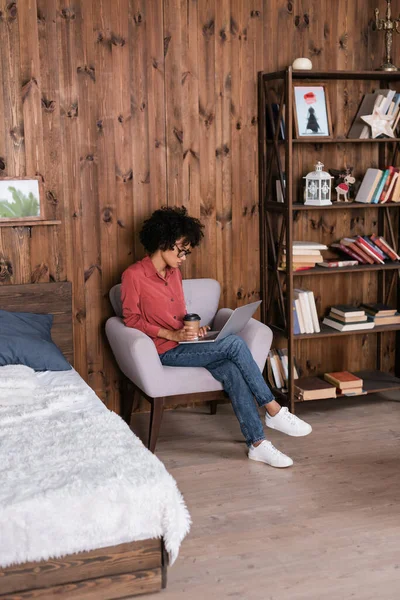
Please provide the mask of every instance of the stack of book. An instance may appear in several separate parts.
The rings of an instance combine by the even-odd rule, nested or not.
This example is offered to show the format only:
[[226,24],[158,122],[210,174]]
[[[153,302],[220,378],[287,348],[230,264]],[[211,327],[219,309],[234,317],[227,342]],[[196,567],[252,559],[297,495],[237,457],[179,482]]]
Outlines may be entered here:
[[388,202],[400,202],[400,183],[399,168],[393,166],[389,166],[383,170],[375,168],[368,168],[356,196],[355,201],[361,203],[365,203],[380,204]]
[[382,236],[373,234],[369,236],[357,236],[353,238],[347,237],[342,238],[339,242],[332,244],[331,247],[356,260],[362,264],[385,264],[385,260],[394,261],[399,261],[400,257],[397,253]]
[[[286,388],[288,377],[288,353],[287,349],[271,349],[268,354],[267,361],[267,372],[268,380],[271,386],[278,389],[285,390]],[[298,374],[296,366],[294,366],[294,378],[298,378]]]
[[[323,257],[320,250],[327,250],[328,248],[325,244],[321,244],[316,242],[298,241],[293,241],[292,258],[293,270],[295,271],[313,268],[318,263],[323,261]],[[282,261],[279,268],[286,269],[287,264],[286,259],[286,248],[284,248]]]
[[319,323],[317,309],[315,302],[314,293],[310,290],[295,289],[293,292],[293,333],[296,335],[300,333],[319,333],[321,330]]
[[317,400],[336,397],[336,387],[330,383],[329,383],[318,377],[305,377],[295,380],[295,393],[299,401]]
[[324,378],[327,382],[332,384],[336,387],[336,391],[338,395],[359,395],[363,393],[363,380],[355,375],[351,373],[346,371],[341,372],[325,373]]
[[362,304],[361,306],[365,311],[367,315],[373,319],[375,326],[386,325],[395,325],[400,324],[400,314],[394,309],[382,303],[369,303],[367,304]]
[[388,121],[393,131],[396,131],[400,116],[400,95],[393,90],[387,89],[379,89],[372,93],[365,94],[355,118],[348,134],[348,138],[355,139],[367,139],[371,137],[371,128],[362,120],[361,116],[371,115],[375,108],[379,108],[382,115],[387,115],[391,118]]
[[366,311],[361,307],[355,307],[351,305],[336,305],[331,307],[329,315],[323,319],[323,324],[340,331],[352,331],[368,329],[373,329],[375,325],[374,320],[366,314]]

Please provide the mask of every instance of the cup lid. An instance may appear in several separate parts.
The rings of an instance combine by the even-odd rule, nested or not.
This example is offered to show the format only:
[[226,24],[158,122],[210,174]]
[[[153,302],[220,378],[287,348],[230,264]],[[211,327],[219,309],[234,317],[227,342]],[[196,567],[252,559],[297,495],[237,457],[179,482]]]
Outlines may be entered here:
[[201,320],[200,316],[198,314],[194,313],[189,313],[191,314],[186,314],[183,318],[184,321],[194,321]]

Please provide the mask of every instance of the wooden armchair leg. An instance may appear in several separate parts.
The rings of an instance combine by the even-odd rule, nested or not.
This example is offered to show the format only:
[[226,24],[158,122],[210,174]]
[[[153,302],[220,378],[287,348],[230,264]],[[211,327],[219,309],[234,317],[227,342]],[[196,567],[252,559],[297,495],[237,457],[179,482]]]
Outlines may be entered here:
[[133,404],[135,396],[135,390],[132,384],[125,378],[122,383],[121,390],[121,413],[120,415],[127,424],[130,425],[131,416],[132,412]]
[[211,415],[215,415],[217,412],[217,405],[218,403],[215,399],[214,401],[210,401],[210,413]]
[[155,398],[151,400],[151,408],[150,421],[149,436],[148,447],[151,452],[155,452],[156,445],[160,429],[163,414],[164,406],[164,398]]

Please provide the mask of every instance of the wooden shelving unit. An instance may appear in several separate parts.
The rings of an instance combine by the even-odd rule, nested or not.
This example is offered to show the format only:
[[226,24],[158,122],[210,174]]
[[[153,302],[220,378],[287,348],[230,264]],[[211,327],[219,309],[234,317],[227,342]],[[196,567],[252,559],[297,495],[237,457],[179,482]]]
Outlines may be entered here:
[[[317,155],[325,163],[324,154],[339,161],[344,154],[358,157],[360,175],[370,166],[397,165],[400,139],[347,139],[338,117],[332,139],[301,140],[293,138],[293,86],[296,82],[323,83],[328,84],[339,109],[339,89],[346,89],[347,98],[351,96],[348,90],[356,90],[359,100],[372,84],[383,88],[400,86],[400,73],[371,71],[348,72],[338,71],[294,71],[290,68],[284,71],[259,74],[259,158],[260,236],[262,319],[277,335],[287,339],[289,373],[293,373],[294,356],[305,374],[321,375],[328,370],[349,370],[345,356],[354,358],[344,345],[376,336],[374,368],[364,369],[364,354],[360,352],[357,368],[350,369],[364,378],[364,389],[368,394],[400,388],[400,326],[380,326],[370,330],[340,332],[321,324],[321,333],[293,335],[293,288],[318,286],[320,290],[317,304],[321,320],[332,303],[342,303],[351,277],[368,278],[359,282],[360,301],[366,301],[365,290],[372,289],[373,297],[368,297],[369,302],[395,303],[400,312],[399,262],[389,262],[384,265],[361,265],[344,268],[327,268],[321,267],[295,272],[292,265],[292,242],[301,239],[327,243],[327,236],[338,235],[329,242],[354,233],[344,228],[361,228],[364,221],[380,235],[385,235],[394,247],[398,249],[400,203],[373,204],[335,203],[326,207],[304,206],[301,200],[302,178],[312,167]],[[341,339],[341,349],[335,351],[336,369],[326,365],[319,373],[308,367],[311,362],[302,351],[312,352],[310,344],[314,339],[316,354],[324,355],[324,347],[319,344]],[[384,349],[383,336],[396,331],[395,376],[382,370],[383,359],[387,361],[388,343]],[[287,402],[293,412],[295,406],[294,379],[289,377],[287,393],[275,389],[276,395]],[[284,190],[284,175],[286,180],[283,202],[276,202],[275,180],[279,179]],[[287,269],[278,268],[285,243],[287,248]],[[281,116],[285,124],[285,140],[278,140]],[[267,139],[266,117],[267,111],[272,131],[272,139]],[[313,237],[294,237],[302,226],[302,231],[311,231]],[[280,107],[278,117],[275,121],[271,106],[274,102]],[[308,285],[301,285],[304,277]],[[361,234],[371,234],[368,229]],[[371,363],[370,353],[367,362]],[[322,233],[318,239],[319,228]]]

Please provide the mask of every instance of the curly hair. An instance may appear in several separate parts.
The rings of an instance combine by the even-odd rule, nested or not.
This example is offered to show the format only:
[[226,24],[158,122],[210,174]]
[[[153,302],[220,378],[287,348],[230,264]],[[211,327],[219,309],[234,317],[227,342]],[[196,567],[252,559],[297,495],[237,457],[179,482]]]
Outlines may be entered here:
[[172,250],[177,240],[183,239],[183,244],[195,247],[199,245],[204,235],[202,231],[204,227],[198,219],[189,216],[185,207],[164,207],[154,211],[149,219],[145,220],[139,235],[141,243],[149,254],[152,254],[158,250]]

